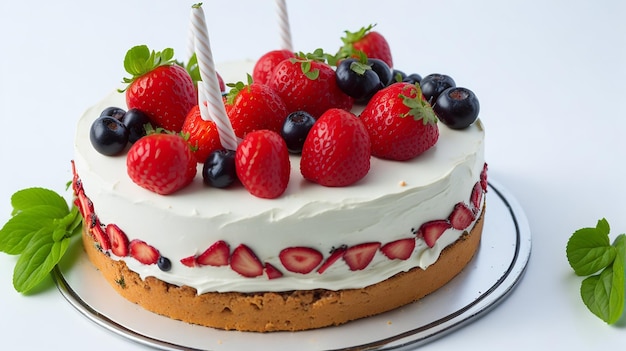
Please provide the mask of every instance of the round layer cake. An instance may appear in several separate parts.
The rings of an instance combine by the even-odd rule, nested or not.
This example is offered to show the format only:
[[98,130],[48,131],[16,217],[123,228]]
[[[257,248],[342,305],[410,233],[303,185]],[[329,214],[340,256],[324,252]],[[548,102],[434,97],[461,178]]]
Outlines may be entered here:
[[[127,174],[125,156],[102,156],[92,146],[89,139],[89,127],[105,108],[112,106],[126,108],[124,94],[113,92],[87,111],[78,123],[75,145],[75,190],[81,202],[89,203],[90,213],[86,214],[84,242],[89,258],[121,295],[151,311],[187,322],[216,328],[255,331],[303,330],[341,324],[356,319],[388,311],[416,300],[444,285],[464,268],[479,246],[485,207],[486,167],[484,156],[484,130],[480,119],[465,130],[453,130],[439,122],[440,135],[436,145],[415,159],[401,162],[372,158],[370,171],[365,178],[348,187],[326,187],[306,181],[299,173],[299,156],[289,156],[292,168],[288,187],[282,196],[272,200],[253,197],[240,184],[223,190],[203,185],[200,171],[191,185],[174,194],[164,196],[153,193],[134,184]],[[98,235],[106,235],[106,225],[116,225],[130,241],[143,241],[171,264],[144,264],[131,255],[120,257],[99,243]],[[246,72],[251,72],[252,62],[241,62],[218,66],[218,71],[226,82],[244,81]],[[228,264],[188,264],[196,258],[217,247],[227,248]],[[471,211],[472,223],[464,229],[449,225],[458,206]],[[441,236],[425,238],[426,225],[435,222],[449,223]],[[244,261],[257,266],[258,274],[241,274],[232,267],[234,261],[240,262]],[[313,268],[306,272],[294,270],[288,260],[313,260]]]

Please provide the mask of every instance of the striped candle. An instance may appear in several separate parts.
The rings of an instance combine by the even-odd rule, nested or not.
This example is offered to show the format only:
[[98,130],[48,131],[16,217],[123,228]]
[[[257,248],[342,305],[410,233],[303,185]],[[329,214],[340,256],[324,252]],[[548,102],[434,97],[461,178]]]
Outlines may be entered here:
[[[192,6],[191,24],[193,29],[195,49],[197,57],[200,74],[202,80],[198,84],[198,92],[199,104],[201,111],[201,115],[204,120],[211,120],[215,122],[219,134],[222,147],[232,150],[237,149],[238,141],[225,110],[218,79],[211,50],[204,12],[200,3]],[[208,104],[205,106],[205,100]]]
[[280,37],[281,41],[281,48],[293,52],[293,47],[291,34],[288,15],[287,9],[286,0],[276,0],[276,9],[278,17],[278,21]]

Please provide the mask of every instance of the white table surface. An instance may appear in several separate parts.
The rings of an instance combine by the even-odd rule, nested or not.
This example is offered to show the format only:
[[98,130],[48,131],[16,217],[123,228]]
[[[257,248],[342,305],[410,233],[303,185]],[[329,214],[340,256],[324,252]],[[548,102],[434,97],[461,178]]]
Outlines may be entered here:
[[[449,74],[476,93],[481,103],[481,117],[486,126],[486,154],[491,176],[512,193],[527,213],[534,245],[527,271],[520,284],[504,302],[480,319],[421,348],[425,350],[477,349],[492,350],[567,349],[571,350],[608,349],[626,343],[626,316],[615,326],[608,326],[585,309],[578,292],[581,279],[574,276],[565,258],[565,243],[575,229],[595,225],[597,220],[606,216],[616,234],[626,231],[626,143],[623,139],[626,128],[626,3],[617,1],[363,1],[288,1],[295,50],[309,52],[320,46],[334,52],[345,29],[355,30],[372,22],[389,39],[397,68],[424,74],[436,72]],[[173,47],[184,60],[191,1],[116,0],[96,1],[0,1],[0,118],[3,127],[1,139],[0,225],[10,218],[10,194],[25,187],[42,186],[62,192],[70,176],[75,123],[83,111],[113,89],[121,87],[123,56],[129,47],[144,43],[155,49]],[[49,278],[42,290],[28,297],[14,291],[11,282],[15,257],[0,254],[0,330],[2,350],[62,349],[135,350],[144,348],[93,324],[66,303]],[[280,45],[273,0],[205,1],[205,8],[215,61],[253,59]]]

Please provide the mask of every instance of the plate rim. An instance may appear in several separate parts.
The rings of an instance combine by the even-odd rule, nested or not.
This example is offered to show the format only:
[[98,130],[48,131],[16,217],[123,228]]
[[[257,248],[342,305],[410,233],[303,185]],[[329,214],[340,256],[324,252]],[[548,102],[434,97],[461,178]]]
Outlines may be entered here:
[[[325,351],[390,350],[407,350],[435,340],[483,316],[507,298],[521,280],[525,273],[532,249],[531,234],[526,215],[518,202],[506,188],[491,178],[488,182],[488,187],[494,192],[503,203],[511,217],[515,230],[515,249],[508,267],[502,275],[485,291],[481,293],[479,297],[450,314],[426,324],[382,339],[357,345],[335,349],[329,349]],[[144,346],[165,350],[211,351],[211,349],[199,349],[176,344],[136,332],[93,308],[72,288],[63,275],[58,264],[52,270],[52,278],[58,290],[67,302],[88,319],[107,330]],[[500,293],[495,299],[488,301],[485,305],[485,299],[495,293]]]

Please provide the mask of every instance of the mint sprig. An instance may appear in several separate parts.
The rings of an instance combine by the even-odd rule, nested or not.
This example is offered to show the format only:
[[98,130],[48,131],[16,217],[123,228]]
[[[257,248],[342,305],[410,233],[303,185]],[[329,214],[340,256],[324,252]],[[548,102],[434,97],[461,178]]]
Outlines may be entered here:
[[61,259],[67,250],[71,242],[71,238],[80,233],[82,229],[82,218],[76,206],[70,209],[65,199],[52,190],[41,188],[28,188],[17,192],[10,198],[13,209],[12,216],[0,230],[0,251],[12,255],[20,255],[14,268],[13,281],[14,288],[21,293],[26,293],[43,281]]
[[614,324],[620,319],[624,312],[626,287],[625,279],[626,273],[626,234],[619,234],[611,244],[609,236],[610,228],[607,219],[600,219],[595,228],[583,228],[574,232],[568,241],[566,251],[568,262],[578,276],[589,276],[582,281],[580,293],[584,303],[590,311],[608,324]]

